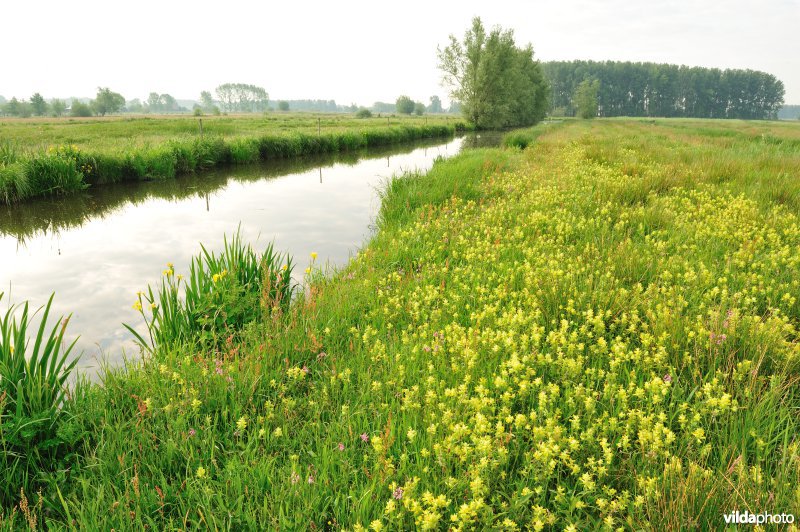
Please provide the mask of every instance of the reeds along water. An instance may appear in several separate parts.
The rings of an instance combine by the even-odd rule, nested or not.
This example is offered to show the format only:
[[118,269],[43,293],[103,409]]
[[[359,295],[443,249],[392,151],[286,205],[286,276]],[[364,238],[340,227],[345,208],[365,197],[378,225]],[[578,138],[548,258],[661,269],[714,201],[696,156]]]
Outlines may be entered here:
[[191,261],[188,278],[176,273],[172,264],[168,264],[157,291],[148,285],[147,292],[141,292],[133,307],[143,315],[148,330],[149,341],[144,338],[131,326],[125,325],[144,350],[155,353],[159,346],[189,345],[216,346],[264,314],[285,311],[291,301],[294,286],[292,282],[293,262],[291,258],[275,251],[271,243],[262,254],[257,254],[250,246],[243,243],[238,231],[229,239],[225,238],[222,252],[217,254],[202,247],[202,252]]
[[134,180],[165,179],[225,164],[246,164],[264,160],[297,157],[303,155],[349,151],[425,138],[452,136],[455,131],[464,129],[463,125],[451,125],[403,126],[347,131],[317,135],[301,133],[227,139],[217,136],[178,138],[154,147],[146,147],[115,153],[95,153],[80,150],[73,146],[62,146],[42,152],[24,152],[9,142],[0,146],[0,204],[12,204],[35,196],[74,192],[88,186]]

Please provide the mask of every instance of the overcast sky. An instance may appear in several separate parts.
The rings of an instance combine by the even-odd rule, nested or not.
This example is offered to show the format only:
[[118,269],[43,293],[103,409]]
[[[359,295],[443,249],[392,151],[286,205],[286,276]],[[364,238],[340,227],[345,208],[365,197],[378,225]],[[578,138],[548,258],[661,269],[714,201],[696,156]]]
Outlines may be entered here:
[[487,27],[497,25],[514,30],[518,45],[532,43],[538,60],[579,59],[649,61],[724,68],[749,68],[773,73],[786,84],[786,104],[800,104],[800,0],[658,0],[462,1],[410,0],[388,3],[356,0],[285,2],[230,0],[222,2],[143,0],[137,2],[87,1],[5,0],[0,11],[0,96],[28,98],[36,91],[47,97],[94,96],[97,86],[107,86],[129,98],[145,99],[150,92],[169,93],[179,99],[199,99],[199,93],[226,82],[252,83],[264,87],[273,99],[336,99],[336,103],[370,105],[375,101],[393,101],[402,93],[427,103],[433,93],[448,101],[436,67],[436,46],[446,44],[449,33],[461,37],[474,16],[480,16]]

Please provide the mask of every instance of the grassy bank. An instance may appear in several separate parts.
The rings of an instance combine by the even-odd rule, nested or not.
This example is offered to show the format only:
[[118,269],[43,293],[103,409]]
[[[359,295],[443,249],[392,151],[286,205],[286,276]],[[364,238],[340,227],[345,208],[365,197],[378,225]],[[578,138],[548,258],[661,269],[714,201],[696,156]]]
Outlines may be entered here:
[[[527,150],[473,150],[437,164],[428,174],[397,177],[385,192],[376,236],[345,270],[326,276],[311,257],[306,287],[288,308],[267,287],[276,286],[282,258],[261,273],[256,298],[232,265],[217,266],[209,285],[194,333],[159,342],[143,363],[106,372],[102,387],[81,384],[65,403],[49,465],[31,466],[26,477],[6,477],[2,526],[90,524],[105,529],[151,528],[408,529],[643,529],[724,528],[723,515],[736,510],[800,515],[799,350],[800,226],[796,204],[800,156],[779,127],[767,135],[723,134],[734,126],[707,121],[601,121],[571,123],[544,133]],[[133,303],[149,318],[165,305],[149,294]],[[169,266],[161,290],[168,292],[180,272]],[[19,480],[24,479],[26,503],[19,502]]]
[[[173,122],[188,126],[193,132],[165,138],[163,130],[158,137],[144,132],[137,138],[137,122],[103,121],[76,124],[72,134],[82,139],[78,142],[61,144],[52,142],[64,136],[64,123],[50,131],[50,144],[36,146],[23,132],[34,131],[38,135],[47,128],[37,126],[35,121],[0,125],[0,203],[10,204],[36,196],[72,192],[95,185],[134,180],[166,179],[227,164],[245,164],[265,160],[295,157],[302,155],[343,152],[428,138],[449,136],[464,126],[460,122],[438,119],[427,125],[418,119],[389,119],[390,123],[350,120],[336,120],[323,131],[320,120],[318,127],[312,127],[308,118],[288,118],[278,125],[263,118],[259,123],[251,118],[219,119],[220,125],[211,120],[201,135],[196,122],[185,118],[149,122],[139,119],[143,123],[171,131],[176,127]],[[126,128],[129,141],[115,137],[114,132],[121,123]],[[240,126],[238,134],[226,134],[227,128],[221,125],[229,121]]]

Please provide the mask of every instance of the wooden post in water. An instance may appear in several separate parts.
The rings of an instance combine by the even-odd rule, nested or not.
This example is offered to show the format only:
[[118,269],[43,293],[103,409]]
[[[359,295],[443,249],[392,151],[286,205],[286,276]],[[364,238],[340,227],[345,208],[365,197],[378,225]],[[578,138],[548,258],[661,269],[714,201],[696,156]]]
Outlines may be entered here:
[[199,118],[199,129],[201,140],[203,137],[203,127],[202,118]]
[[320,165],[319,170],[319,175],[320,183],[322,183],[322,168]]

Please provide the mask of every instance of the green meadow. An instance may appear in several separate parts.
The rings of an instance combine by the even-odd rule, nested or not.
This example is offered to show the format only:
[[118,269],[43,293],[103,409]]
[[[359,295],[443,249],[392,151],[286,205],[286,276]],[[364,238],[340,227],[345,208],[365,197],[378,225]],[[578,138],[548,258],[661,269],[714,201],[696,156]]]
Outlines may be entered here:
[[5,119],[0,122],[0,204],[11,204],[37,196],[70,193],[92,186],[134,180],[166,179],[227,164],[246,164],[263,160],[294,157],[301,155],[343,152],[428,138],[449,136],[468,127],[460,120],[449,116],[413,117],[377,117],[360,119],[339,115],[316,115],[300,113],[277,113],[256,116],[162,117],[64,119]]
[[[0,322],[0,528],[359,530],[640,530],[725,529],[724,515],[734,511],[800,513],[800,125],[769,122],[603,119],[565,122],[512,133],[502,148],[468,150],[435,164],[428,173],[396,176],[383,192],[376,233],[346,267],[332,272],[313,256],[288,258],[275,249],[254,250],[231,234],[223,250],[205,250],[190,264],[166,264],[161,283],[131,295],[131,323],[144,316],[150,333],[139,338],[144,358],[102,372],[98,384],[81,379],[64,391],[63,322],[52,318],[27,341],[22,308]],[[304,271],[300,287],[291,277]]]

